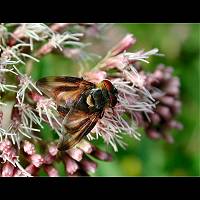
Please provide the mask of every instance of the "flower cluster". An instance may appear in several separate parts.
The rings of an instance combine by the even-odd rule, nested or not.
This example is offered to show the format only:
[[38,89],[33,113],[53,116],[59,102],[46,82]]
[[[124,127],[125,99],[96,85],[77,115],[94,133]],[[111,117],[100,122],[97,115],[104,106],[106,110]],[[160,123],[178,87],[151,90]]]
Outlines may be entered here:
[[[108,52],[104,59],[101,60],[94,69],[93,71],[84,73],[86,79],[94,82],[98,82],[106,78],[111,80],[113,84],[118,90],[118,103],[113,110],[109,109],[105,111],[104,117],[100,120],[92,131],[96,134],[97,139],[99,135],[103,137],[106,143],[112,145],[115,151],[118,151],[117,144],[119,144],[122,148],[126,145],[123,141],[123,135],[127,135],[132,136],[139,140],[140,140],[140,133],[137,131],[136,118],[137,113],[143,113],[146,115],[153,113],[153,109],[155,108],[155,101],[151,94],[146,87],[145,82],[145,75],[139,74],[137,70],[134,65],[141,61],[148,63],[147,59],[152,55],[157,55],[158,50],[156,49],[147,52],[141,51],[132,53],[126,51],[137,41],[133,36],[129,34],[122,39],[119,43]],[[90,134],[88,137],[90,140],[96,138]],[[112,69],[112,73],[110,72]]]
[[[123,141],[123,135],[127,135],[135,137],[136,139],[140,139],[140,133],[137,132],[137,126],[145,128],[145,133],[152,139],[164,139],[169,143],[173,142],[173,138],[170,134],[170,129],[174,128],[177,129],[182,129],[182,124],[176,121],[176,116],[180,111],[181,104],[179,97],[180,83],[178,77],[172,77],[173,68],[169,67],[164,67],[164,65],[159,65],[153,73],[145,73],[142,69],[141,61],[149,63],[147,59],[152,55],[158,55],[158,49],[154,49],[148,52],[140,51],[133,53],[126,52],[137,40],[130,34],[125,37],[106,55],[104,59],[97,64],[96,68],[92,71],[85,73],[85,78],[93,82],[98,82],[104,79],[110,79],[117,89],[119,93],[118,98],[118,103],[113,112],[111,109],[106,111],[103,118],[100,120],[92,131],[96,134],[97,139],[99,135],[103,137],[106,143],[110,143],[116,152],[117,150],[117,142],[122,148],[126,145]],[[88,135],[88,139],[95,139],[95,136]],[[128,115],[128,118],[125,118],[124,115]]]
[[[98,163],[95,159],[106,161],[112,160],[112,155],[101,150],[91,142],[87,141],[102,137],[107,145],[111,145],[116,152],[119,146],[123,148],[126,146],[122,136],[127,135],[140,141],[140,134],[137,129],[139,125],[144,128],[148,136],[152,138],[164,138],[168,141],[171,141],[170,135],[165,132],[170,128],[181,128],[181,124],[175,121],[175,115],[180,111],[179,88],[179,82],[177,78],[172,76],[172,69],[159,66],[154,73],[145,73],[139,63],[144,62],[148,63],[149,56],[158,55],[158,49],[154,49],[149,51],[128,52],[129,48],[133,46],[136,40],[130,33],[126,36],[106,54],[106,56],[102,59],[94,54],[86,52],[84,48],[89,45],[86,41],[89,37],[104,38],[103,31],[106,26],[105,24],[71,23],[57,23],[53,24],[33,23],[11,24],[0,24],[0,176],[39,176],[42,169],[49,176],[61,176],[56,164],[63,163],[66,175],[71,176],[86,176],[94,173]],[[57,104],[53,99],[45,97],[37,87],[30,75],[33,66],[33,62],[39,62],[42,57],[51,53],[61,53],[66,59],[70,59],[80,64],[80,70],[79,75],[83,76],[85,80],[97,83],[104,79],[109,79],[118,90],[118,104],[112,109],[106,109],[102,119],[98,120],[96,125],[91,132],[74,147],[64,152],[58,151],[57,146],[60,137],[62,137],[62,122],[64,117],[59,114],[57,110]],[[50,141],[43,139],[42,133],[46,125],[56,133],[55,139]],[[98,59],[98,63],[89,71],[84,71],[84,67],[83,63],[91,59]]]
[[163,65],[159,65],[153,73],[146,75],[146,86],[151,93],[153,98],[158,102],[156,108],[153,113],[148,116],[149,118],[140,115],[140,126],[145,127],[145,132],[150,138],[155,139],[163,139],[170,143],[174,142],[173,141],[173,137],[169,134],[171,129],[182,129],[182,124],[176,120],[176,115],[180,112],[181,106],[181,102],[179,98],[180,88],[180,82],[178,77],[172,76],[173,71],[173,67],[166,67]]

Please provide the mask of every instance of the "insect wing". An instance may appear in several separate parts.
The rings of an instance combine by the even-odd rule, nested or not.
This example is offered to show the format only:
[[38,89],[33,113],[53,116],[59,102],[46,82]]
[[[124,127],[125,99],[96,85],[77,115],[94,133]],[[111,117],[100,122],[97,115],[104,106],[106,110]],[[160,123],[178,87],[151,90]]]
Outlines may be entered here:
[[72,108],[66,116],[63,121],[63,125],[64,131],[63,137],[61,142],[59,145],[58,149],[62,151],[65,150],[72,148],[75,145],[86,135],[93,129],[99,119],[101,118],[103,111],[94,112],[88,113],[84,111],[77,110],[76,108]]
[[95,85],[92,83],[76,77],[69,77],[63,76],[53,77],[54,76],[50,77],[43,78],[37,81],[37,85],[40,90],[47,96],[51,98],[53,98],[58,105],[71,107],[73,103],[77,101],[84,92],[90,89],[95,88]]

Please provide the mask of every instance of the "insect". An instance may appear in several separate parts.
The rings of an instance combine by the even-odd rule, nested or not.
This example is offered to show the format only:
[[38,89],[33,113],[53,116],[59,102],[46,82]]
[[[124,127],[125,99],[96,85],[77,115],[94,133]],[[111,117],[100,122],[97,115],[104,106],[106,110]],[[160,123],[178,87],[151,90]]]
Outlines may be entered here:
[[53,99],[57,105],[57,109],[60,115],[64,117],[62,124],[63,134],[61,141],[58,145],[58,149],[61,151],[67,150],[75,146],[85,136],[93,129],[96,124],[98,120],[102,118],[104,114],[105,108],[109,107],[112,108],[117,104],[117,96],[118,92],[117,90],[110,81],[106,79],[97,84],[92,83],[87,81],[82,78],[75,77],[61,76],[56,77],[46,77],[38,80],[36,84],[39,89],[48,97]]

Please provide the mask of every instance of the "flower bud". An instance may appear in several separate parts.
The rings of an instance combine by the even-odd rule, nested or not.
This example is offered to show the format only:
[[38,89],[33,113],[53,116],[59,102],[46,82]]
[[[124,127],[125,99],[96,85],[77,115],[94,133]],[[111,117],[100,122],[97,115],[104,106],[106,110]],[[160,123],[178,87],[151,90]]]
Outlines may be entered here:
[[113,48],[111,51],[111,56],[115,56],[120,54],[121,53],[122,53],[130,48],[136,41],[136,40],[133,36],[132,34],[129,34],[127,35],[114,47]]
[[54,177],[58,177],[59,175],[58,174],[58,170],[53,167],[54,166],[48,166],[48,165],[44,167],[45,172],[49,175],[47,176]]
[[49,154],[53,156],[57,156],[56,155],[58,152],[57,146],[54,144],[53,144],[49,146],[48,149]]
[[83,155],[83,151],[81,149],[75,148],[71,148],[73,149],[69,149],[67,152],[70,157],[79,162],[81,159],[82,161]]
[[43,156],[43,163],[46,164],[52,164],[54,161],[56,157],[51,155],[52,154],[47,153],[47,154]]
[[36,150],[35,152],[35,146],[31,143],[29,141],[25,140],[24,143],[24,147],[23,145],[24,151],[24,152],[28,154],[28,155],[32,155],[35,154]]
[[95,148],[93,152],[90,154],[92,155],[98,159],[100,160],[107,161],[111,161],[112,159],[112,155],[108,153],[97,148]]
[[7,161],[7,162],[3,164],[2,171],[2,177],[9,177],[13,176],[14,167],[12,163],[11,165],[11,163]]
[[160,139],[161,138],[161,134],[154,129],[149,129],[146,131],[148,136],[150,137],[148,138],[155,139]]
[[159,105],[159,107],[158,105],[156,109],[157,111],[160,115],[160,116],[166,120],[169,120],[171,117],[172,116],[169,108],[168,107]]
[[175,120],[172,120],[168,122],[167,125],[168,127],[178,129],[182,129],[183,127],[183,125]]
[[35,154],[31,156],[30,157],[32,163],[35,167],[39,167],[43,164],[44,160],[41,155],[37,154]]
[[159,124],[160,120],[160,116],[156,113],[152,113],[148,116],[150,116],[151,122],[155,125]]
[[89,81],[94,83],[98,83],[102,81],[102,80],[106,78],[107,74],[106,72],[102,71],[94,71],[96,72],[90,71],[92,72],[88,72],[84,73],[84,75],[85,79]]
[[164,96],[158,99],[164,104],[168,106],[172,106],[174,103],[174,98],[170,96]]
[[32,175],[36,174],[38,172],[39,168],[38,168],[33,164],[31,162],[31,164],[27,166],[25,170],[27,170],[25,171]]
[[93,149],[92,150],[92,145],[88,142],[85,140],[81,140],[77,145],[78,149],[79,148],[86,153],[90,154],[91,153]]
[[67,173],[71,175],[75,173],[78,169],[79,167],[75,160],[74,160],[67,156],[64,157],[65,164],[65,168]]
[[84,171],[94,173],[96,171],[97,165],[95,162],[87,160],[83,160],[82,162],[81,160],[81,166]]

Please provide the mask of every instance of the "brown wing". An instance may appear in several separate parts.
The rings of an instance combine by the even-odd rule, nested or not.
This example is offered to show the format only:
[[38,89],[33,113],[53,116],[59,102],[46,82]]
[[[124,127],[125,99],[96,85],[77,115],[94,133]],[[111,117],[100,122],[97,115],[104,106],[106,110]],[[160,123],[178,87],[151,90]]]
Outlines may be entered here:
[[81,78],[73,77],[60,76],[56,77],[50,76],[52,77],[46,77],[39,80],[38,80],[36,84],[39,89],[47,96],[54,99],[58,105],[66,107],[70,107],[75,103],[73,102],[77,101],[84,92],[95,87],[93,83],[86,81]]
[[59,145],[58,149],[62,151],[72,148],[75,145],[85,136],[93,129],[99,119],[102,117],[103,111],[94,112],[88,113],[84,111],[77,110],[76,108],[72,108],[66,116],[63,121],[63,125],[64,131],[62,140],[60,144]]

